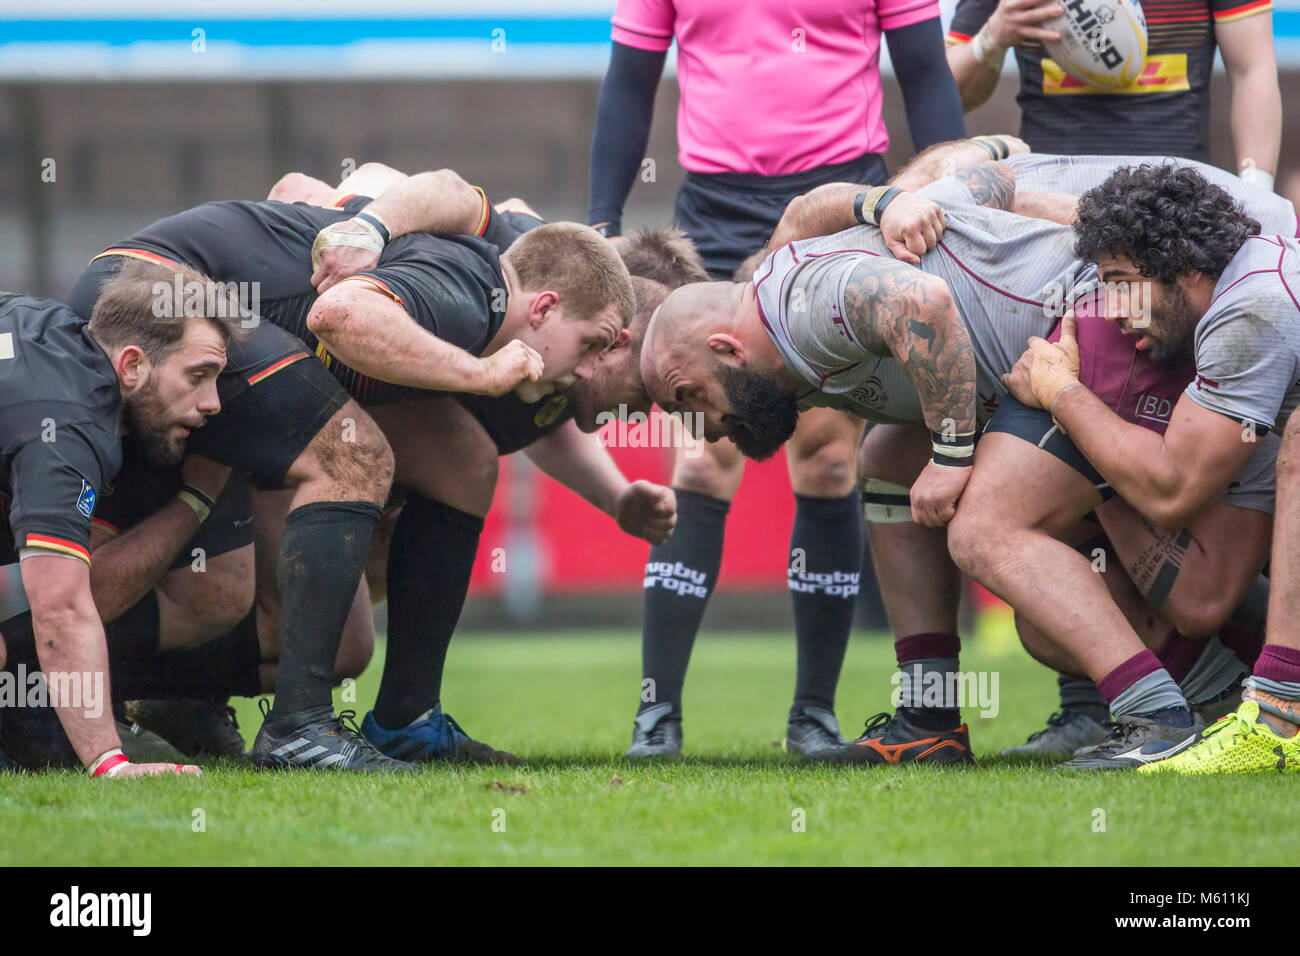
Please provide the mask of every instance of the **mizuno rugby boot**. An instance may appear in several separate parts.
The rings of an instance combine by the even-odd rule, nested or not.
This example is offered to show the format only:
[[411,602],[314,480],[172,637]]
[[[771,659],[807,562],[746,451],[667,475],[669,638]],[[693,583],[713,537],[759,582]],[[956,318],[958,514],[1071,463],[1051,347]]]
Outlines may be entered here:
[[1048,718],[1046,727],[1031,734],[1024,744],[1002,750],[1002,756],[1069,758],[1079,749],[1097,745],[1105,741],[1108,735],[1107,727],[1081,710],[1066,709],[1054,713]]
[[386,730],[378,725],[372,712],[367,713],[361,725],[361,734],[383,754],[399,760],[415,763],[442,761],[481,764],[517,764],[522,762],[515,755],[494,748],[471,738],[450,715],[444,714],[440,703],[407,726],[397,730]]
[[791,709],[788,721],[784,749],[807,760],[834,760],[845,742],[839,733],[839,723],[834,713],[827,709],[815,707],[801,707],[796,705]]
[[636,759],[680,757],[682,749],[682,727],[680,715],[674,714],[673,704],[665,702],[656,705],[636,715],[632,742],[623,757]]
[[269,719],[270,705],[264,697],[259,703],[264,720],[250,754],[250,761],[259,769],[287,769],[338,770],[368,773],[399,773],[415,771],[412,764],[390,758],[381,753],[362,737],[354,721],[355,712],[348,710],[335,715],[331,705],[323,705],[298,712],[290,716],[292,723]]
[[1101,744],[1081,750],[1072,759],[1057,765],[1054,769],[1073,770],[1119,770],[1136,768],[1172,757],[1195,743],[1205,728],[1204,720],[1184,708],[1171,708],[1147,715],[1130,715],[1110,724],[1110,737]]
[[188,757],[221,757],[238,760],[245,759],[245,744],[232,708],[225,701],[196,699],[157,699],[132,701],[126,704],[126,714],[135,724],[160,736]]
[[907,718],[906,714],[900,711],[894,714],[879,713],[868,720],[863,733],[859,738],[841,747],[835,759],[843,763],[876,764],[922,763],[937,765],[973,764],[974,760],[969,741],[968,730],[966,724],[944,731],[933,731],[918,726]]
[[1300,772],[1300,732],[1290,737],[1282,737],[1260,718],[1259,704],[1255,701],[1249,700],[1242,703],[1236,712],[1227,715],[1205,730],[1198,742],[1173,757],[1140,767],[1138,771],[1145,774],[1166,773],[1189,775],[1208,775],[1230,773]]

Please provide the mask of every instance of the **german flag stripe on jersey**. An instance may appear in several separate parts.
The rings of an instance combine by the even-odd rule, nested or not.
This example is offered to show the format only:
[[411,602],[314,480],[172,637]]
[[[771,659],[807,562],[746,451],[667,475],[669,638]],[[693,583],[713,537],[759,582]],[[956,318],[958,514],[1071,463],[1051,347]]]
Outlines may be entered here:
[[248,378],[247,383],[251,386],[257,384],[286,367],[300,360],[310,357],[311,353],[304,351],[286,357]]
[[961,44],[971,42],[972,36],[953,30],[949,30],[946,36],[946,42],[951,45]]
[[143,250],[120,247],[116,247],[105,250],[90,260],[92,262],[111,256],[119,256],[136,259],[174,268],[180,268],[179,264],[172,260],[159,254]]
[[75,542],[53,536],[33,533],[27,533],[24,547],[51,551],[72,556],[81,559],[88,565],[90,564],[90,556],[88,550],[83,546]]
[[489,222],[491,210],[490,204],[483,189],[477,186],[473,186],[475,190],[479,195],[482,202],[480,216],[474,235],[481,237],[485,232]]
[[91,523],[92,527],[98,528],[115,536],[120,533],[119,529],[114,525],[103,519],[95,517],[91,519]]
[[375,287],[390,297],[398,304],[404,306],[403,300],[384,283],[376,278],[364,275],[353,275],[339,281],[363,281],[368,283]]
[[350,193],[344,196],[343,196],[330,205],[335,208],[341,208],[350,200],[357,197],[359,195],[354,193]]
[[1267,11],[1272,9],[1272,0],[1255,0],[1229,9],[1215,12],[1213,16],[1216,23],[1221,23],[1239,19]]

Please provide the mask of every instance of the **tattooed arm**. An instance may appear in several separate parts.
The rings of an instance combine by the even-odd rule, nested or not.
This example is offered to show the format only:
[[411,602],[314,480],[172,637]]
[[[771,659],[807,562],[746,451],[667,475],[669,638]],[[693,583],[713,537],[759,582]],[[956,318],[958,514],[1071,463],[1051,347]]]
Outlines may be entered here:
[[962,167],[954,172],[954,179],[969,191],[975,203],[982,206],[1004,210],[1011,210],[1016,197],[1016,179],[1014,171],[1003,162],[985,161],[973,165]]
[[1131,579],[1153,609],[1158,610],[1186,637],[1201,638],[1215,634],[1245,597],[1270,554],[1272,516],[1266,513],[1219,503],[1208,507],[1189,527],[1172,532],[1160,528],[1118,496],[1099,507],[1095,512]]
[[[976,369],[972,343],[944,282],[910,266],[881,257],[863,256],[849,275],[844,292],[843,313],[858,341],[869,354],[894,356],[917,389],[925,422],[932,432],[961,436],[973,436],[976,429]],[[915,522],[937,528],[951,520],[972,468],[929,463],[913,486],[910,494]]]

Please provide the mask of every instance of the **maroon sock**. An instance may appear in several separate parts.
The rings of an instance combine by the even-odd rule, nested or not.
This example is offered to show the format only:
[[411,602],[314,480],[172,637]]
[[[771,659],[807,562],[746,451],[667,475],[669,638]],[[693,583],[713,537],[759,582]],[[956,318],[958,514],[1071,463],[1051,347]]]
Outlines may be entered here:
[[900,667],[909,662],[925,659],[958,659],[960,651],[960,639],[957,634],[945,632],[924,632],[900,638],[895,641],[895,646],[897,662]]
[[1161,665],[1167,670],[1174,681],[1180,685],[1206,648],[1207,640],[1191,640],[1176,629],[1172,629],[1157,653],[1157,657]]
[[1300,683],[1300,650],[1272,643],[1265,644],[1254,666],[1254,676],[1282,682]]
[[1113,705],[1116,697],[1138,680],[1161,669],[1162,665],[1155,653],[1147,648],[1126,660],[1108,673],[1097,682],[1098,688],[1107,701]]

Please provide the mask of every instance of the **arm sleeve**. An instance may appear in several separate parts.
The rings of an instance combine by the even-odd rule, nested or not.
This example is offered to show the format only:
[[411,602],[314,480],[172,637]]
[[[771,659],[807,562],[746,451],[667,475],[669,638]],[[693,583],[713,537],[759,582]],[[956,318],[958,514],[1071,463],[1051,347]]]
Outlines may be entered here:
[[106,444],[117,440],[93,425],[66,425],[58,428],[56,441],[45,442],[39,439],[28,442],[13,457],[10,464],[13,496],[10,512],[10,523],[15,544],[20,553],[36,551],[72,556],[90,564],[89,551],[90,527],[98,493],[104,489]]
[[655,94],[663,71],[667,46],[660,51],[638,49],[616,41],[613,45],[610,64],[599,93],[590,155],[588,224],[609,223],[608,236],[618,235],[623,206],[645,153],[653,114]]
[[929,19],[888,31],[886,36],[894,69],[903,94],[914,151],[918,152],[936,143],[963,138],[966,134],[963,110],[959,91],[943,52],[943,36],[938,15]]
[[505,286],[485,259],[454,239],[438,239],[421,234],[410,234],[395,240],[386,247],[379,263],[375,268],[358,273],[345,281],[365,281],[395,300],[416,323],[442,340],[478,355],[490,340],[493,291]]
[[997,6],[997,0],[960,0],[955,11],[946,38],[948,44],[965,43],[970,42],[987,21]]
[[1205,408],[1240,422],[1252,422],[1261,429],[1273,429],[1282,398],[1296,377],[1296,363],[1293,351],[1287,346],[1276,322],[1261,318],[1238,306],[1226,308],[1211,320],[1203,322],[1196,332],[1196,376],[1184,391],[1188,398]]

